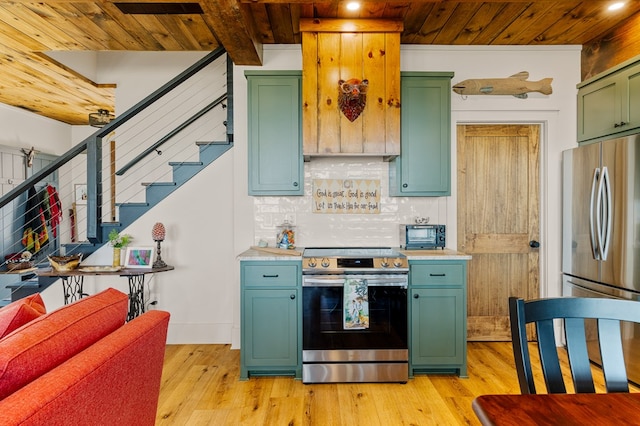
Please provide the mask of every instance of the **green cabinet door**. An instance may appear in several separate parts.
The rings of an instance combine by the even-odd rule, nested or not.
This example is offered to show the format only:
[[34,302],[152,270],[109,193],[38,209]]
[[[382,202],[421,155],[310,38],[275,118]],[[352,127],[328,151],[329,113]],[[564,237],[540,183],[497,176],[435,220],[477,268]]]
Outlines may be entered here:
[[247,379],[249,371],[256,370],[265,374],[274,373],[295,372],[298,362],[298,320],[296,300],[298,296],[296,287],[290,289],[244,290],[242,333],[242,351],[243,357],[241,377]]
[[301,127],[301,72],[252,72],[245,72],[248,82],[248,151],[249,195],[303,195],[303,167]]
[[390,195],[395,196],[446,196],[451,194],[450,181],[451,159],[450,124],[451,107],[450,105],[452,73],[406,72],[401,74],[401,154],[390,163]]
[[411,291],[412,305],[412,314],[411,318],[412,332],[411,362],[413,366],[433,367],[460,366],[463,362],[466,349],[464,343],[464,330],[466,326],[463,322],[462,310],[465,309],[462,289],[434,288],[418,288]]
[[623,95],[623,105],[622,109],[625,113],[623,120],[629,124],[618,127],[624,132],[631,131],[636,131],[640,126],[640,64],[639,64],[625,70],[622,74],[622,77],[625,83],[623,87],[625,91]]
[[621,88],[620,89],[621,81],[619,78],[607,78],[596,82],[589,86],[579,90],[578,95],[578,141],[584,141],[615,133],[620,122],[622,121],[621,112],[622,103],[620,98]]

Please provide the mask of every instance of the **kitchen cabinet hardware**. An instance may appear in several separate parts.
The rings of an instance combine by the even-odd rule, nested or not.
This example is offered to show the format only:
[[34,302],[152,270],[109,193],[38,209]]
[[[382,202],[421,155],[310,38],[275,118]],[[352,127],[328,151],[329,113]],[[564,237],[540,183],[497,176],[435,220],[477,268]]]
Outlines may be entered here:
[[413,297],[414,299],[418,299],[420,297],[419,294],[414,294]]
[[621,123],[615,123],[614,126],[615,128],[622,127],[628,124],[629,123],[627,123],[623,121],[619,122]]
[[540,243],[539,242],[535,240],[531,240],[529,243],[529,246],[532,248],[538,248],[540,247]]
[[277,274],[263,274],[263,277],[266,278],[276,278],[280,276]]
[[445,277],[446,275],[447,274],[441,273],[436,274],[434,273],[430,273],[429,276],[434,277]]
[[291,294],[290,297],[291,300],[295,300],[296,296],[295,294]]

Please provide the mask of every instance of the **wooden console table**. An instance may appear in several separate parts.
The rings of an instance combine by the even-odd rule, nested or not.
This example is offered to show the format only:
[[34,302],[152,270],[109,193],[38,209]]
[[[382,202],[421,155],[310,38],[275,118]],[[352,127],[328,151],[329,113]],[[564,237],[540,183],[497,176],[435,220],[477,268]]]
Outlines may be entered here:
[[83,291],[83,281],[85,276],[100,276],[105,275],[127,277],[129,284],[129,306],[127,322],[145,312],[144,297],[144,287],[145,275],[175,270],[173,266],[168,266],[157,268],[126,268],[118,270],[101,270],[100,267],[82,266],[78,269],[69,271],[56,271],[51,268],[39,269],[35,272],[38,276],[49,277],[57,277],[61,279],[63,284],[64,298],[64,303],[67,304],[77,300],[86,295]]

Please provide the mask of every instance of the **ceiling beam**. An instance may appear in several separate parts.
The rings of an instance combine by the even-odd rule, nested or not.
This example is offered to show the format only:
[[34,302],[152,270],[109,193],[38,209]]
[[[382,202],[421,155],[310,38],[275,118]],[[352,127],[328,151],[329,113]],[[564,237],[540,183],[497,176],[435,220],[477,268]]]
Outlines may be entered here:
[[211,21],[209,26],[219,41],[224,47],[234,64],[239,65],[262,65],[263,55],[263,46],[257,35],[257,34],[251,13],[247,5],[243,5],[237,0],[215,0],[200,3]]

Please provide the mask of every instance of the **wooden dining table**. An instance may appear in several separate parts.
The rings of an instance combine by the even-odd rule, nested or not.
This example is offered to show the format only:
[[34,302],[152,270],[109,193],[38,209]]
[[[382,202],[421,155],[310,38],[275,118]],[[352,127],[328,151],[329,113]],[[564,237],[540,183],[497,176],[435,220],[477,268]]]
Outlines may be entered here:
[[619,426],[626,425],[640,425],[640,393],[598,393],[594,394],[546,394],[524,395],[483,395],[476,398],[472,404],[473,410],[483,425],[509,426],[548,425],[560,425],[564,426],[581,425],[596,425],[600,426],[613,425]]

